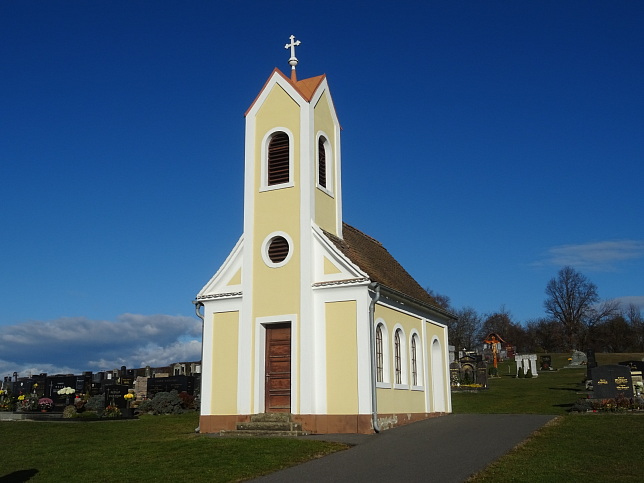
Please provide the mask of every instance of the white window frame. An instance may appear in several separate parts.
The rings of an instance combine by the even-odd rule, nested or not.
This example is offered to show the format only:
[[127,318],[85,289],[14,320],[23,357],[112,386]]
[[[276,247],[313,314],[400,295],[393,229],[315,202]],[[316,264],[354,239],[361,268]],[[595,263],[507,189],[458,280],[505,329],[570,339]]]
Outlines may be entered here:
[[[334,178],[334,155],[333,148],[329,140],[331,138],[323,131],[319,131],[317,134],[315,144],[315,167],[316,187],[330,196],[334,198],[334,186],[333,182]],[[326,173],[326,187],[320,185],[319,174],[319,142],[320,138],[324,138]]]
[[[275,231],[270,234],[266,237],[262,243],[261,250],[262,259],[267,266],[271,268],[277,268],[281,267],[285,265],[289,262],[292,257],[294,250],[294,246],[292,238],[286,233],[281,231]],[[284,260],[278,263],[274,263],[270,258],[268,254],[269,246],[272,240],[279,236],[280,236],[286,239],[289,246],[289,250],[288,254]]]
[[[284,127],[276,127],[267,132],[261,142],[261,173],[260,192],[269,191],[286,188],[294,186],[294,175],[293,171],[294,167],[294,137],[291,131]],[[273,136],[279,132],[283,132],[289,137],[289,181],[287,182],[273,185],[268,185],[268,147]]]
[[383,353],[383,382],[376,382],[376,387],[381,388],[391,388],[391,376],[390,361],[389,338],[389,333],[386,322],[383,319],[379,318],[374,322],[374,342],[375,340],[375,328],[381,325],[382,327],[383,345],[382,343]]
[[409,389],[408,353],[407,344],[408,344],[406,334],[402,325],[396,324],[392,331],[392,354],[393,370],[395,371],[395,336],[397,331],[400,331],[400,347],[401,379],[401,383],[396,383],[395,374],[393,376],[393,385],[394,389]]
[[[409,351],[410,357],[409,361],[410,373],[410,379],[409,383],[412,390],[424,390],[424,374],[423,372],[424,362],[421,338],[419,332],[415,329],[413,329],[410,334],[409,345]],[[416,360],[417,384],[413,384],[413,374],[411,373],[412,367],[412,340],[416,339]]]

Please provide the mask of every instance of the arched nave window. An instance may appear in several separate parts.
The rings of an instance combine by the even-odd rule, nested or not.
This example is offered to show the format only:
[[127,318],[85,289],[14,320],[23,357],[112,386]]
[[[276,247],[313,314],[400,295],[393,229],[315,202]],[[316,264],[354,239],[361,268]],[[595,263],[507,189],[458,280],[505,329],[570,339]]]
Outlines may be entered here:
[[418,376],[417,353],[417,340],[418,338],[416,334],[413,334],[411,340],[411,366],[412,386],[418,386]]
[[395,384],[402,384],[402,372],[401,349],[401,330],[399,329],[395,331],[394,338],[394,356]]
[[382,324],[378,324],[376,331],[376,378],[377,382],[383,382],[383,343]]

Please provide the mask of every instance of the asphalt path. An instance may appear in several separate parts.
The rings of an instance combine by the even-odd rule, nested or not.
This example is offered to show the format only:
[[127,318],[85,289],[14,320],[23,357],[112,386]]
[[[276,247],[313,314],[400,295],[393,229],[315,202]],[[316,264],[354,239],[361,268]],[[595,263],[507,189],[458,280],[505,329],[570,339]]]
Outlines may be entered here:
[[315,435],[303,437],[328,441],[335,441],[354,445],[350,449],[336,453],[253,480],[259,482],[382,482],[415,481],[447,483],[452,482],[462,482],[511,450],[537,430],[556,417],[551,415],[467,414],[452,414],[418,422],[370,435]]

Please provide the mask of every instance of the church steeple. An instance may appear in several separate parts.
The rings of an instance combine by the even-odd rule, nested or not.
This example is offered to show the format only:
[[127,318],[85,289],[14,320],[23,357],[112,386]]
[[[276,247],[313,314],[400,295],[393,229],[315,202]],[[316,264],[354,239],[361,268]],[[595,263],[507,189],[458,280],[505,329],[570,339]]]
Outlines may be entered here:
[[285,48],[290,50],[289,64],[291,68],[290,79],[276,68],[246,113],[245,233],[259,235],[257,230],[261,225],[263,232],[282,231],[296,223],[298,233],[304,233],[312,223],[331,233],[341,236],[342,224],[340,162],[340,128],[325,74],[297,81],[296,68],[298,61],[294,48],[302,43],[292,35]]
[[299,40],[295,41],[295,36],[291,34],[290,39],[290,43],[285,45],[285,50],[290,48],[291,54],[289,61],[289,65],[291,65],[291,79],[293,82],[297,82],[296,71],[296,67],[298,63],[298,59],[295,56],[295,47],[300,45],[302,43]]

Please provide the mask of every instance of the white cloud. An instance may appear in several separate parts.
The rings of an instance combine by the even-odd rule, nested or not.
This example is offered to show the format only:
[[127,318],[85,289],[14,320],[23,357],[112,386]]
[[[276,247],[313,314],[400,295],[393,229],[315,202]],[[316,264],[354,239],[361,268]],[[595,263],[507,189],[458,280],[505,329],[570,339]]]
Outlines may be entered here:
[[123,314],[114,321],[94,320],[82,317],[57,319],[50,321],[30,321],[0,328],[0,353],[4,359],[0,361],[0,374],[9,375],[15,371],[23,375],[30,373],[77,373],[87,370],[97,371],[117,368],[123,365],[128,367],[161,366],[174,362],[199,360],[201,355],[201,320],[187,316]]
[[571,266],[580,270],[605,271],[613,271],[617,269],[620,262],[644,257],[644,241],[634,240],[617,240],[615,241],[604,241],[573,245],[562,245],[550,248],[547,253],[545,261],[537,265],[547,264],[561,266]]
[[622,308],[628,308],[629,305],[634,305],[640,308],[640,309],[644,309],[644,296],[626,296],[615,299],[616,302],[619,302]]

